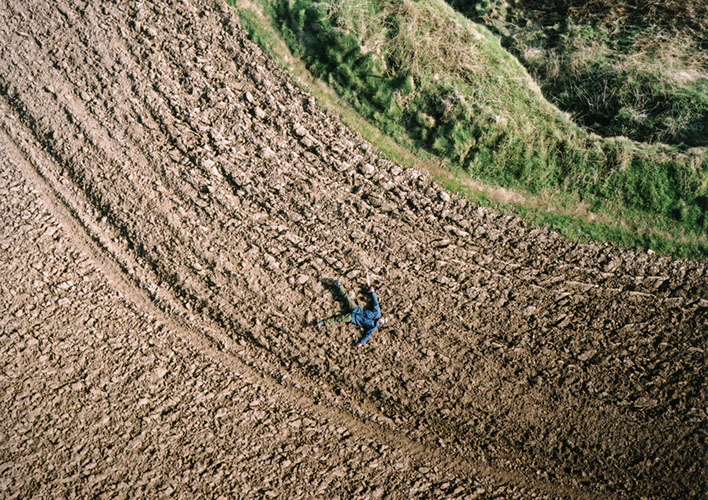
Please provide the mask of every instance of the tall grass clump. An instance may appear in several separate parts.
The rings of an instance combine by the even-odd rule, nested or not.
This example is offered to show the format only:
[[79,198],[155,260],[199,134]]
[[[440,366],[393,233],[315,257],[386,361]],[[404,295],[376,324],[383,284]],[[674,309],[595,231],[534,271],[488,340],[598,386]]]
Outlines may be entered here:
[[624,136],[638,141],[693,146],[708,146],[708,4],[703,0],[678,0],[638,2],[633,0],[550,0],[540,3],[535,0],[519,0],[507,3],[501,0],[446,0],[453,6],[474,20],[484,23],[502,38],[503,43],[526,67],[540,85],[545,96],[561,109],[571,113],[575,121],[603,136]]

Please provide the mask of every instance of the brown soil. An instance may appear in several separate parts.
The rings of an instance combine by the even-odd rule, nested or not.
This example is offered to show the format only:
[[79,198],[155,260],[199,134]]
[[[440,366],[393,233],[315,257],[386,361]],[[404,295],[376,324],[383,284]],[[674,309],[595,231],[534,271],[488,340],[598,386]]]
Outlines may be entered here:
[[[380,158],[361,138],[322,111],[245,38],[229,8],[198,0],[174,2],[9,1],[0,5],[0,352],[0,495],[5,497],[110,496],[354,496],[512,498],[572,496],[699,497],[706,491],[705,332],[708,301],[705,262],[675,261],[607,246],[575,244],[446,194],[420,172],[402,169]],[[363,286],[366,271],[373,274],[385,311],[394,319],[362,349],[352,348],[360,333],[352,326],[318,330],[311,322],[339,311],[329,280],[340,276],[351,290]]]

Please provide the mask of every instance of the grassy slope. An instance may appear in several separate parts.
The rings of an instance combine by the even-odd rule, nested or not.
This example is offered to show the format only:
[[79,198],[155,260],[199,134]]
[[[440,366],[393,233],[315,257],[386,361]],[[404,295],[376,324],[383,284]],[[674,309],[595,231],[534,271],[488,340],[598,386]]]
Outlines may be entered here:
[[[705,148],[681,152],[674,148],[643,145],[622,139],[605,140],[582,130],[545,100],[522,66],[502,48],[497,38],[452,10],[442,0],[408,1],[313,2],[309,0],[259,0],[261,8],[295,55],[301,58],[313,73],[330,85],[338,95],[389,136],[412,151],[420,147],[443,159],[450,173],[438,174],[449,187],[474,193],[469,179],[481,180],[489,186],[509,188],[523,194],[514,206],[497,202],[494,196],[476,194],[477,198],[541,224],[549,225],[574,238],[613,241],[683,257],[704,257],[708,255],[706,210],[708,159]],[[238,2],[243,22],[255,40],[277,54],[278,41],[245,2]],[[578,217],[578,205],[592,216]]]

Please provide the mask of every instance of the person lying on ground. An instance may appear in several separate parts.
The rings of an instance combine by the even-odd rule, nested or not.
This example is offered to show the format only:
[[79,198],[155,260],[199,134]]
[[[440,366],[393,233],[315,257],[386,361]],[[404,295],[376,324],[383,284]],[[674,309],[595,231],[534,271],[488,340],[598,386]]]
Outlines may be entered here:
[[318,326],[328,326],[339,323],[352,323],[364,329],[364,337],[357,343],[357,347],[361,347],[367,343],[375,331],[390,320],[386,317],[382,316],[378,298],[373,287],[368,288],[372,299],[372,308],[361,308],[355,304],[338,279],[335,285],[345,302],[345,308],[344,312],[317,323]]

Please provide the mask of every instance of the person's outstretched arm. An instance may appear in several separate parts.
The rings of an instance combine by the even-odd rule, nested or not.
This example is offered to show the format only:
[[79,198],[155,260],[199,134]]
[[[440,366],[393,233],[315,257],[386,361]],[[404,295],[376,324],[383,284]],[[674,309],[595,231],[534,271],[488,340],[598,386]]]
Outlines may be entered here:
[[379,302],[377,295],[372,287],[369,291],[370,291],[372,297],[372,301],[373,309],[378,315],[381,315],[381,312]]
[[359,343],[362,345],[366,344],[370,339],[375,331],[378,329],[378,325],[376,326],[371,328],[366,331],[364,336]]

